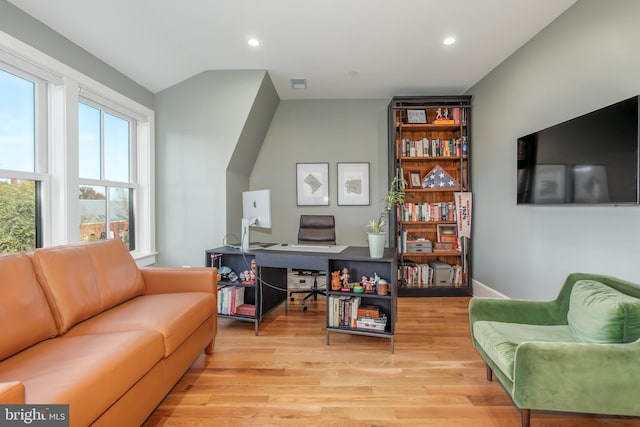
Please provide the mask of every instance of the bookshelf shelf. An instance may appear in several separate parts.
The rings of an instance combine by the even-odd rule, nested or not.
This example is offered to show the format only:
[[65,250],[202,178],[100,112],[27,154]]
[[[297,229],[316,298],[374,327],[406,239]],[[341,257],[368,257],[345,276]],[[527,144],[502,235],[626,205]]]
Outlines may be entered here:
[[[397,262],[394,251],[386,248],[384,257],[380,259],[371,258],[367,256],[360,259],[351,258],[335,259],[329,259],[329,271],[340,271],[344,268],[349,269],[350,282],[358,282],[362,276],[371,277],[377,275],[388,282],[388,292],[382,295],[375,292],[364,292],[360,293],[331,290],[328,285],[326,317],[327,345],[329,345],[330,333],[361,335],[389,339],[391,344],[391,353],[394,353],[394,345],[395,325],[397,317],[397,300],[398,292],[396,276],[397,272]],[[358,327],[361,323],[368,327]]]
[[[239,280],[219,280],[218,285],[218,318],[222,318],[253,323],[256,336],[259,332],[259,325],[266,316],[286,299],[286,270],[258,267],[255,284],[243,283]],[[205,267],[217,267],[226,266],[231,268],[236,274],[251,269],[251,260],[255,258],[255,254],[250,252],[243,252],[237,249],[222,247],[205,251]],[[237,313],[225,313],[219,305],[224,303],[223,299],[231,297],[234,289],[242,289],[242,303],[246,304],[249,309],[253,308],[253,315],[248,315]],[[259,286],[261,279],[267,283],[284,283],[284,289],[278,289],[268,286]],[[230,303],[239,305],[236,310],[242,310],[237,300]],[[222,296],[223,289],[227,289],[230,293]]]
[[[456,193],[471,191],[470,179],[471,141],[470,129],[471,109],[471,96],[424,96],[420,97],[394,97],[389,105],[389,138],[390,180],[397,176],[402,176],[407,184],[405,188],[405,203],[399,207],[394,219],[390,218],[390,241],[398,250],[398,296],[455,296],[472,294],[470,275],[470,247],[468,238],[458,239],[457,230]],[[458,242],[452,246],[458,250],[437,250],[429,251],[414,245],[420,242],[429,241],[435,244],[445,237],[444,227],[449,227],[449,234],[446,241]],[[407,110],[423,110],[427,123],[407,123],[411,120]],[[434,184],[435,171],[444,173],[446,181],[435,182],[436,188],[424,188]],[[450,273],[451,280],[448,286],[443,286],[443,276]],[[435,122],[439,119],[450,120],[445,124]],[[437,287],[432,283],[437,278]]]

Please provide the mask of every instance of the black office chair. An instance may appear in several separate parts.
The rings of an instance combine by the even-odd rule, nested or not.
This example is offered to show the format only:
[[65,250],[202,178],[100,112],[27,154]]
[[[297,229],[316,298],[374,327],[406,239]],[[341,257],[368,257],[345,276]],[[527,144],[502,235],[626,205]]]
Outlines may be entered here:
[[[301,215],[298,236],[298,244],[307,245],[336,245],[335,223],[335,219],[333,215]],[[303,275],[310,275],[313,279],[313,284],[310,290],[306,290],[290,291],[290,300],[294,301],[293,293],[309,293],[302,299],[302,307],[303,311],[307,311],[306,300],[312,297],[317,301],[318,294],[326,296],[326,274],[325,277],[325,283],[324,287],[319,287],[317,278],[322,273],[317,270],[294,270]]]

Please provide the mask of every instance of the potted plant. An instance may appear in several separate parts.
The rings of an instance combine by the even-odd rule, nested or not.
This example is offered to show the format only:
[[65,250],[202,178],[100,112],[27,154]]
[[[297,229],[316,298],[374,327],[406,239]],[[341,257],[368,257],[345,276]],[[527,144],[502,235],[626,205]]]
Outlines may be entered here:
[[396,205],[404,202],[405,193],[404,188],[404,179],[400,178],[396,176],[393,180],[388,191],[386,193],[384,201],[384,208],[381,212],[378,218],[370,221],[367,226],[368,232],[368,239],[370,251],[371,258],[382,258],[384,252],[385,234],[383,230],[390,212]]

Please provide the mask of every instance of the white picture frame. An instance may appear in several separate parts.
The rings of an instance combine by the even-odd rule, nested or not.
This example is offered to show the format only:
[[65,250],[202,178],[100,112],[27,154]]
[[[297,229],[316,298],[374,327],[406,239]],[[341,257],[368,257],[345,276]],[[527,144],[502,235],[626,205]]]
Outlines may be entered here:
[[337,163],[338,186],[337,190],[338,198],[338,206],[366,206],[370,205],[370,189],[369,166],[369,162],[341,163]]
[[329,163],[296,163],[296,202],[297,206],[329,206]]

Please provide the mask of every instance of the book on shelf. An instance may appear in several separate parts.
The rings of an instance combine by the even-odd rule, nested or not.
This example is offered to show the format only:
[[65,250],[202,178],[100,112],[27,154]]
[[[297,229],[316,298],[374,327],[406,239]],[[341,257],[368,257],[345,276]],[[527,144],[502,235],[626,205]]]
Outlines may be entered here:
[[328,317],[328,327],[350,327],[355,328],[358,310],[362,298],[358,296],[341,296],[331,295],[329,298],[329,302],[328,306],[329,310]]
[[406,263],[401,265],[399,269],[399,273],[403,288],[425,288],[438,286],[442,286],[443,282],[447,286],[461,287],[464,279],[464,270],[459,264],[451,265],[449,271],[446,271],[446,278],[439,283],[435,283],[434,278],[433,262],[429,264],[422,264]]
[[387,319],[385,314],[383,312],[380,317],[374,318],[363,316],[358,316],[356,322],[355,327],[359,329],[365,329],[383,332],[386,328]]
[[237,307],[244,304],[244,296],[245,288],[237,286],[222,286],[218,288],[218,314],[235,315],[237,312]]
[[251,316],[255,316],[256,314],[256,306],[253,304],[242,304],[237,307],[236,308],[236,315]]
[[429,139],[425,137],[414,140],[407,138],[397,141],[396,154],[402,157],[458,157],[468,154],[468,140],[466,136],[461,138],[443,139],[437,138]]
[[455,221],[456,216],[455,203],[453,202],[417,203],[405,202],[402,206],[401,217],[403,222],[424,222],[447,221]]

